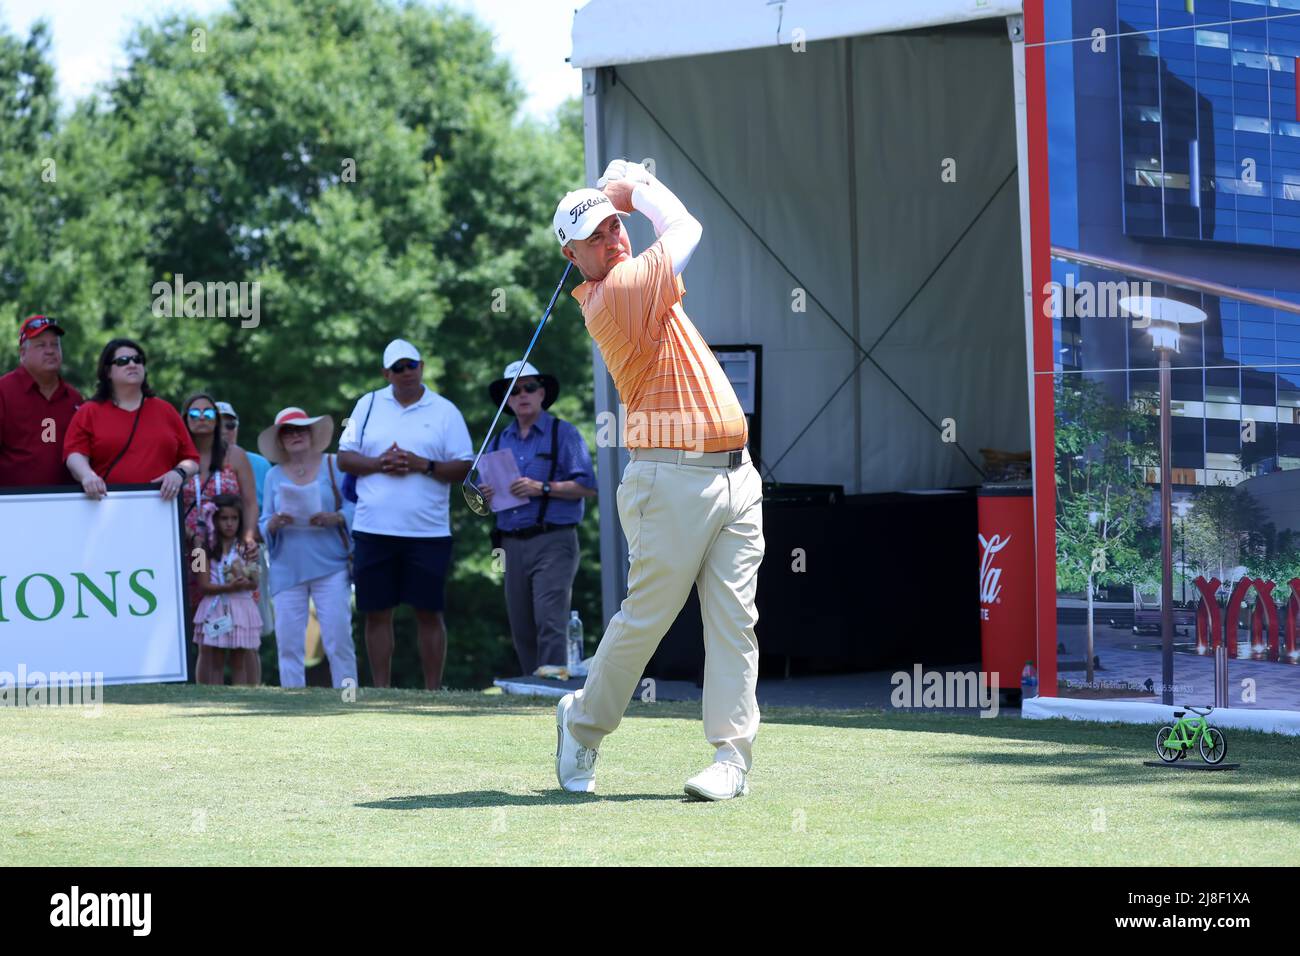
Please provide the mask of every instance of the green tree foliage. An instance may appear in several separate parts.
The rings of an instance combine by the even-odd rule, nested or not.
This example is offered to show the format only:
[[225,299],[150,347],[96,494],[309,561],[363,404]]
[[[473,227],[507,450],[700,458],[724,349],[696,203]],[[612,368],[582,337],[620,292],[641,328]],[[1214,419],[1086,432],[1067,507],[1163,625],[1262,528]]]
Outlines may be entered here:
[[1138,543],[1147,526],[1146,514],[1151,493],[1144,483],[1139,466],[1151,460],[1152,448],[1144,439],[1149,429],[1149,418],[1109,399],[1097,383],[1075,376],[1062,376],[1056,385],[1056,486],[1057,587],[1066,591],[1089,591],[1097,585],[1131,583],[1142,575]]
[[[50,166],[56,129],[57,111],[48,25],[38,21],[25,41],[11,34],[0,22],[0,310],[9,315],[21,309],[20,303],[38,298],[39,273],[33,269],[50,255],[50,228],[56,209],[49,177],[57,175],[57,166]],[[12,336],[4,335],[6,349],[13,350]]]
[[1271,526],[1267,525],[1264,512],[1247,491],[1237,486],[1219,484],[1196,489],[1193,498],[1193,505],[1186,519],[1188,528],[1188,563],[1201,567],[1206,577],[1216,576],[1228,583],[1235,567],[1252,564],[1252,557],[1268,560],[1276,537]]
[[[468,14],[387,0],[234,0],[229,10],[208,20],[172,15],[138,28],[128,42],[126,70],[55,124],[46,31],[39,25],[26,44],[0,35],[0,148],[5,170],[23,170],[21,192],[3,199],[5,241],[0,304],[11,320],[44,311],[66,322],[66,376],[82,387],[91,385],[94,358],[108,337],[125,334],[142,340],[150,354],[150,382],[173,403],[201,387],[233,403],[242,414],[242,444],[249,448],[280,407],[298,405],[341,421],[365,392],[382,386],[381,349],[395,336],[416,342],[426,358],[426,383],[461,408],[477,444],[492,417],[486,387],[525,347],[565,265],[548,227],[556,201],[582,180],[581,110],[570,102],[547,124],[521,118],[522,91],[507,62],[493,52],[491,33]],[[458,567],[448,589],[449,684],[481,684],[513,661],[499,580],[492,567],[486,520],[473,517],[452,489]],[[532,361],[561,380],[564,394],[554,410],[594,437],[590,345],[578,308],[565,290]],[[159,292],[177,276],[203,283],[257,283],[259,320],[156,314]],[[589,504],[575,604],[593,632],[599,622],[596,509]],[[409,622],[401,617],[396,681],[413,687],[417,680]],[[41,183],[37,160],[48,154],[57,160],[57,182]],[[13,365],[12,337],[4,336],[0,358]]]

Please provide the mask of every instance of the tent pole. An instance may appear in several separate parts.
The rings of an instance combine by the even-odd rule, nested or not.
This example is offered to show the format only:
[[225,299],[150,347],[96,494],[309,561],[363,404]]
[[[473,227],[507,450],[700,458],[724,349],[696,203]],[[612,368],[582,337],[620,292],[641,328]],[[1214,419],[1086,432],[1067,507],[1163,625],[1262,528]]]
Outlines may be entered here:
[[[627,551],[617,514],[616,492],[618,478],[622,471],[621,420],[618,397],[594,339],[591,344],[595,408],[598,422],[613,420],[616,424],[612,430],[615,440],[613,446],[595,448],[598,489],[597,503],[600,514],[600,533],[601,584],[603,631],[619,608],[626,586],[627,571],[626,560]],[[593,186],[603,171],[605,147],[603,107],[604,70],[586,67],[583,71],[584,169],[587,183]]]
[[[847,176],[849,217],[851,301],[853,338],[856,346],[860,349],[863,335],[860,301],[860,266],[857,182],[856,127],[854,87],[853,39],[845,38],[841,40],[844,60],[844,95],[846,111],[847,149]],[[863,400],[862,363],[860,359],[855,365],[853,374],[854,450],[854,478],[853,493],[861,494],[863,490]]]

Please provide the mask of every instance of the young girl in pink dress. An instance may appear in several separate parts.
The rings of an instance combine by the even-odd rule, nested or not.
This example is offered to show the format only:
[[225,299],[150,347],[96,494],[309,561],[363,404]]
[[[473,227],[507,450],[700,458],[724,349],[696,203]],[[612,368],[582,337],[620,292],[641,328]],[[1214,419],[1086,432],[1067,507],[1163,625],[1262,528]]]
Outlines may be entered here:
[[239,498],[222,495],[203,505],[211,515],[212,528],[206,553],[208,569],[206,578],[200,577],[198,588],[202,597],[195,614],[194,641],[216,651],[219,666],[213,669],[220,678],[210,683],[224,683],[224,651],[228,651],[233,676],[232,683],[250,685],[256,682],[255,657],[260,649],[262,621],[254,596],[258,583],[258,564],[245,559],[241,547],[243,536],[243,508]]

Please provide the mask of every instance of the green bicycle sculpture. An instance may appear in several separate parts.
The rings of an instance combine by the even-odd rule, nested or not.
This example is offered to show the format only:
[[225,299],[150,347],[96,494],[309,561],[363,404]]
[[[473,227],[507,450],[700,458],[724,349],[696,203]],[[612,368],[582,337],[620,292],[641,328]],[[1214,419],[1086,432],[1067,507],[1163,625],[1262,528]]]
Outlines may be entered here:
[[1216,728],[1209,726],[1207,718],[1214,708],[1210,707],[1202,711],[1189,705],[1184,705],[1197,717],[1186,717],[1186,711],[1175,711],[1176,724],[1161,727],[1157,732],[1155,745],[1157,754],[1163,762],[1172,763],[1186,756],[1196,746],[1206,764],[1216,764],[1222,761],[1226,753],[1226,741],[1222,733]]

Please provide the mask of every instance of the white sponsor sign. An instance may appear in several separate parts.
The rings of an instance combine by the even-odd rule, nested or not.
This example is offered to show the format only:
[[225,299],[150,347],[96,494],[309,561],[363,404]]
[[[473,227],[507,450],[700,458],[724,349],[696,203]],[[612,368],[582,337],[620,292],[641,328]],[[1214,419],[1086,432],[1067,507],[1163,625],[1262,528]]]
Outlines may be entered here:
[[27,672],[102,672],[105,684],[186,680],[185,611],[177,502],[165,502],[155,490],[112,490],[104,500],[94,501],[79,493],[0,494],[0,670],[16,673],[23,666]]

